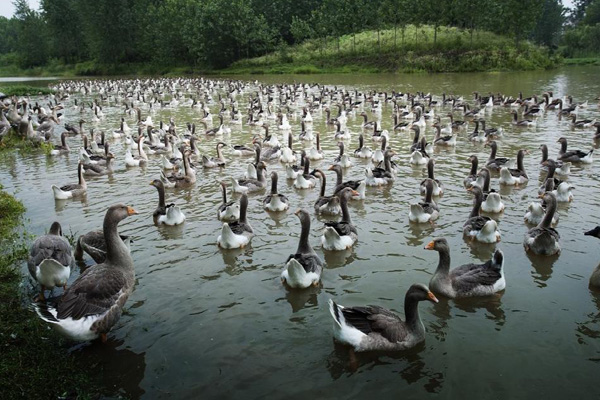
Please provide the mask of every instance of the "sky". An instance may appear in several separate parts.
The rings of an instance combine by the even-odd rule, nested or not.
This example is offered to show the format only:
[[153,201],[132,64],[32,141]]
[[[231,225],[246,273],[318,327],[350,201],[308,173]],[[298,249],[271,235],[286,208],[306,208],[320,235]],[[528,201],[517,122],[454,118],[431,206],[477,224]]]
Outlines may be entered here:
[[[13,16],[14,12],[14,7],[12,3],[12,0],[0,0],[0,16],[4,16],[9,18]],[[39,9],[39,0],[28,0],[28,2],[31,8],[37,10]]]
[[[0,0],[0,15],[4,16],[9,18],[13,16],[14,12],[14,7],[11,0]],[[34,9],[39,9],[39,0],[28,0],[30,7]],[[574,0],[562,0],[563,4],[567,7],[571,7]]]

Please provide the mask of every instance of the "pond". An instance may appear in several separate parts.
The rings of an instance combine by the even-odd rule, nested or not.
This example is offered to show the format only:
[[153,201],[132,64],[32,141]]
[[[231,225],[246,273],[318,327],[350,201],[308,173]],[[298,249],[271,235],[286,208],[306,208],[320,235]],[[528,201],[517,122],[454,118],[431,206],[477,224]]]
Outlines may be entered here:
[[[0,159],[0,182],[27,206],[27,230],[36,235],[44,233],[55,219],[74,236],[100,227],[107,207],[119,201],[131,205],[141,213],[122,222],[119,232],[133,236],[132,250],[137,282],[121,319],[109,334],[109,342],[73,346],[72,355],[102,367],[104,380],[114,393],[133,398],[356,398],[374,395],[383,398],[533,398],[596,397],[600,357],[600,293],[588,289],[588,278],[600,259],[599,241],[582,233],[600,224],[599,163],[573,167],[569,180],[574,186],[574,202],[559,207],[562,253],[557,257],[536,257],[526,254],[521,243],[528,228],[522,219],[530,202],[535,201],[541,181],[539,144],[548,144],[551,157],[557,157],[559,136],[568,137],[570,147],[591,150],[594,129],[575,130],[553,110],[540,117],[535,127],[520,129],[512,127],[510,109],[498,106],[485,113],[488,126],[502,127],[505,133],[499,142],[499,155],[515,159],[518,149],[529,149],[524,166],[530,177],[529,184],[516,188],[500,187],[507,209],[497,217],[503,240],[496,245],[473,244],[463,239],[462,226],[472,208],[472,196],[461,184],[469,172],[472,153],[486,161],[490,149],[459,134],[456,148],[435,148],[436,176],[447,190],[440,200],[440,219],[433,225],[408,223],[409,204],[420,199],[418,187],[427,170],[409,165],[411,134],[392,132],[391,103],[385,103],[380,121],[390,132],[390,146],[397,152],[398,177],[390,187],[368,188],[365,200],[350,204],[350,212],[358,231],[358,243],[350,250],[338,253],[324,252],[319,242],[324,218],[314,216],[313,205],[319,190],[294,190],[280,162],[270,162],[267,170],[280,173],[279,191],[290,198],[291,208],[286,214],[267,214],[262,207],[262,195],[250,195],[248,220],[256,233],[249,248],[223,252],[215,245],[222,225],[215,217],[221,198],[218,182],[243,175],[249,160],[224,152],[230,163],[223,169],[198,170],[198,181],[193,188],[167,191],[167,201],[179,205],[188,218],[182,227],[157,227],[151,222],[158,194],[149,184],[160,172],[159,158],[152,156],[146,168],[127,168],[124,163],[125,142],[111,138],[111,151],[117,155],[114,174],[89,180],[85,199],[63,202],[54,201],[50,185],[75,182],[80,138],[68,138],[72,153],[53,158],[38,154],[13,154]],[[347,347],[334,343],[327,301],[331,298],[346,306],[376,304],[403,314],[404,293],[414,283],[428,283],[438,263],[438,255],[423,248],[433,237],[446,237],[451,246],[452,266],[488,260],[496,247],[504,251],[507,289],[498,296],[457,301],[440,298],[439,304],[420,303],[420,313],[427,331],[425,344],[401,354],[359,354],[353,361]],[[576,102],[590,102],[578,118],[599,118],[600,71],[597,67],[574,67],[548,71],[504,73],[381,75],[252,76],[234,77],[251,82],[238,100],[243,113],[257,84],[316,83],[350,91],[431,92],[438,100],[445,91],[472,101],[474,91],[529,96],[551,90],[556,98],[571,94]],[[303,291],[289,291],[279,279],[286,258],[297,248],[300,226],[294,210],[306,207],[312,215],[311,244],[326,262],[321,286]],[[201,112],[190,107],[142,107],[143,116],[151,115],[155,123],[173,118],[182,133],[186,122],[200,123]],[[338,153],[333,127],[325,125],[325,114],[321,108],[313,113],[313,132],[320,132],[325,159],[310,165],[326,170]],[[121,116],[133,127],[136,118],[125,113],[119,100],[102,101],[104,119],[83,126],[108,133],[118,128]],[[200,137],[200,150],[213,156],[216,143],[249,144],[262,129],[244,124],[222,138]],[[66,122],[92,117],[89,107],[81,115],[73,100],[90,103],[97,94],[76,93],[64,101]],[[347,150],[356,149],[362,121],[359,110],[349,116],[348,127],[352,134]],[[354,166],[345,171],[345,179],[363,179],[366,162],[353,158]],[[295,139],[300,131],[301,106],[293,107],[292,130]],[[220,107],[217,96],[225,90],[216,84],[210,110],[216,115]],[[198,95],[183,86],[178,88],[186,98]],[[329,194],[336,175],[327,170]],[[449,107],[435,111],[444,119]],[[498,178],[494,175],[491,188],[499,189]],[[434,132],[428,124],[426,135],[430,141]],[[376,147],[365,131],[368,146]],[[306,145],[295,140],[296,150]],[[62,125],[55,131],[56,144]],[[364,108],[373,120],[369,105]],[[30,278],[24,265],[23,276]]]

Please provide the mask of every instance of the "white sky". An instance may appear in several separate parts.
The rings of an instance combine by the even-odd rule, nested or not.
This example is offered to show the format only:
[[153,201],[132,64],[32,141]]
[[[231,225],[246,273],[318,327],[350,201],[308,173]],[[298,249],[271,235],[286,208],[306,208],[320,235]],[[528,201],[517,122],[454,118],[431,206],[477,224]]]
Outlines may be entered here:
[[[0,16],[4,16],[9,18],[13,16],[14,12],[14,7],[12,3],[12,0],[0,0]],[[28,1],[30,8],[37,10],[39,9],[39,0],[28,0]]]
[[[0,0],[0,15],[5,16],[9,18],[14,14],[14,7],[11,0]],[[30,7],[34,9],[39,9],[39,0],[28,0]],[[566,7],[570,8],[573,4],[573,0],[562,0],[562,2]]]

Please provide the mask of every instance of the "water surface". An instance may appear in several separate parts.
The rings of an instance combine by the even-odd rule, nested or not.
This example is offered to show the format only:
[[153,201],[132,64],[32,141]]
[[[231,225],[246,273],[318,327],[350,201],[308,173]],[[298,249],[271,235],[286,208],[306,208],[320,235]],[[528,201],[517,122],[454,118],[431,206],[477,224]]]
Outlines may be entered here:
[[[447,192],[439,202],[442,214],[434,226],[408,224],[409,203],[419,200],[418,184],[427,171],[408,165],[410,135],[392,133],[390,146],[398,152],[399,178],[388,188],[368,189],[365,201],[351,204],[352,221],[358,226],[359,240],[351,251],[324,254],[320,246],[321,222],[313,217],[311,243],[327,263],[320,288],[299,292],[287,291],[278,280],[286,257],[296,249],[300,226],[292,211],[302,207],[312,210],[319,191],[298,191],[280,177],[280,192],[289,196],[292,206],[288,214],[268,215],[261,207],[262,196],[251,195],[248,219],[257,234],[245,250],[221,251],[215,244],[222,224],[216,220],[216,209],[221,201],[217,180],[243,176],[247,161],[227,153],[230,164],[223,170],[198,171],[198,183],[191,189],[168,191],[166,200],[180,205],[188,219],[180,228],[155,227],[151,215],[157,203],[156,190],[148,183],[159,174],[158,158],[152,158],[146,169],[124,167],[124,144],[116,139],[111,148],[118,158],[113,176],[89,179],[86,199],[55,203],[49,185],[76,182],[77,153],[55,158],[38,155],[11,155],[0,160],[0,182],[27,205],[27,231],[40,235],[57,219],[65,231],[77,235],[100,227],[106,208],[117,201],[133,205],[142,214],[126,219],[119,230],[133,236],[132,252],[138,281],[122,318],[109,334],[109,344],[76,345],[72,355],[103,366],[104,381],[117,393],[133,398],[265,398],[355,398],[376,395],[382,398],[420,397],[469,398],[596,397],[600,355],[600,295],[588,289],[588,279],[599,258],[598,241],[582,234],[600,223],[598,197],[598,164],[573,168],[569,181],[576,186],[574,203],[559,206],[563,253],[555,258],[532,257],[523,252],[522,241],[527,228],[522,219],[530,202],[535,200],[539,184],[539,144],[547,143],[552,157],[558,152],[557,138],[566,136],[572,148],[590,149],[593,129],[573,130],[569,122],[548,111],[535,128],[513,129],[508,109],[496,107],[486,117],[489,126],[503,126],[506,135],[499,142],[499,155],[514,158],[521,147],[531,151],[524,163],[530,177],[529,185],[516,189],[502,188],[507,210],[498,217],[502,240],[497,246],[505,252],[506,291],[491,298],[456,301],[441,299],[439,304],[421,303],[420,310],[427,332],[425,344],[402,354],[366,354],[352,361],[347,348],[334,343],[327,299],[334,298],[343,305],[377,304],[402,313],[405,291],[415,282],[427,283],[437,264],[437,253],[422,249],[433,237],[446,236],[451,246],[452,266],[488,260],[495,246],[466,243],[462,237],[462,225],[470,212],[472,200],[461,184],[469,169],[468,156],[475,154],[485,161],[488,148],[467,141],[462,133],[457,149],[434,149],[437,178],[443,182]],[[472,99],[472,91],[531,95],[553,89],[555,96],[572,95],[576,101],[590,101],[580,118],[599,117],[598,103],[592,100],[600,94],[597,67],[575,67],[551,71],[514,73],[374,75],[260,76],[261,83],[313,82],[362,91],[454,93]],[[324,125],[324,112],[314,112],[314,131],[320,131],[326,160],[314,164],[325,170],[338,152],[331,128]],[[155,122],[173,117],[182,131],[187,121],[199,123],[200,112],[182,107],[158,109],[151,115]],[[85,127],[108,132],[118,128],[124,107],[115,101],[103,104],[105,119]],[[235,127],[226,143],[247,144],[261,128]],[[65,117],[72,122],[81,118],[72,100],[91,101],[94,96],[76,95],[66,102]],[[362,119],[354,114],[347,123],[354,136],[347,149],[355,149]],[[362,178],[365,163],[356,159],[346,178]],[[201,150],[213,154],[217,138],[200,139]],[[391,129],[391,104],[386,104],[382,114],[383,128]],[[292,122],[295,137],[299,133],[299,113]],[[284,173],[280,163],[270,163],[268,169]],[[249,91],[238,99],[244,111]],[[219,107],[215,93],[211,108],[216,115]],[[75,150],[82,142],[76,137],[69,142]],[[330,191],[335,177],[327,173]],[[125,116],[132,127],[135,117]],[[255,75],[240,78],[254,82]],[[491,187],[499,188],[495,177]]]

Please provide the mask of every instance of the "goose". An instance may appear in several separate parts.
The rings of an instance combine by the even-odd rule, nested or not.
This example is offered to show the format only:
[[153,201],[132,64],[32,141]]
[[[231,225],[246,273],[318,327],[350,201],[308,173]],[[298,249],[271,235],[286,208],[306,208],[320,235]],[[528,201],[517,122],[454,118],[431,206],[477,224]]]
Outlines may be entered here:
[[567,151],[567,139],[563,137],[560,137],[557,142],[561,144],[561,148],[559,152],[558,160],[565,162],[580,163],[589,164],[593,162],[593,153],[594,149],[592,149],[587,153],[580,150],[573,150]]
[[571,191],[573,189],[575,189],[575,186],[571,185],[567,182],[561,182],[556,189],[551,192],[555,195],[556,202],[573,202],[574,197]]
[[312,161],[321,160],[324,158],[324,154],[320,146],[320,137],[319,133],[316,133],[316,147],[312,147],[308,150],[307,157]]
[[138,214],[133,208],[122,204],[116,204],[109,208],[104,219],[103,229],[106,246],[106,259],[104,263],[95,265],[85,270],[64,293],[56,306],[37,303],[34,306],[36,312],[41,319],[50,324],[62,334],[74,340],[81,341],[88,341],[100,337],[103,343],[107,341],[107,334],[119,319],[121,315],[121,309],[125,304],[134,287],[135,279],[134,265],[128,248],[119,236],[117,228],[118,223],[129,216]]
[[528,182],[528,177],[524,169],[523,161],[524,155],[529,154],[528,150],[522,149],[518,151],[517,158],[517,169],[512,168],[502,167],[500,171],[500,176],[499,183],[503,185],[516,186],[524,184]]
[[183,164],[184,174],[172,174],[165,177],[170,183],[171,185],[165,183],[161,177],[161,180],[165,187],[174,187],[179,188],[188,187],[195,184],[197,179],[196,175],[196,171],[192,168],[191,163],[189,159],[189,152],[185,151],[187,152],[183,155]]
[[316,187],[316,178],[309,173],[310,167],[310,161],[307,156],[304,160],[304,169],[303,173],[298,174],[293,184],[294,188],[299,189],[310,189]]
[[486,128],[486,120],[482,119],[479,119],[478,122],[481,123],[482,129],[482,131],[487,139],[494,138],[496,138],[502,135],[503,131],[502,132],[502,128]]
[[351,135],[349,131],[347,130],[342,130],[340,120],[339,122],[339,118],[336,124],[336,131],[334,134],[334,139],[339,141],[344,140],[349,140],[351,139]]
[[538,255],[551,255],[558,254],[561,250],[559,241],[560,239],[560,235],[551,225],[557,206],[556,196],[552,192],[548,192],[541,196],[547,207],[545,216],[539,224],[535,227],[530,229],[526,234],[523,243],[525,250],[530,251]]
[[279,119],[281,122],[278,128],[283,131],[287,131],[291,129],[292,129],[292,127],[289,122],[286,114],[280,113],[279,115]]
[[225,182],[219,182],[222,190],[222,198],[223,200],[217,211],[217,217],[219,221],[230,222],[235,221],[239,219],[240,211],[240,206],[233,201],[227,202],[227,186]]
[[329,309],[334,321],[334,336],[337,341],[352,346],[355,351],[401,351],[414,347],[425,340],[425,329],[419,315],[418,302],[427,300],[438,304],[438,300],[432,292],[423,284],[413,284],[406,293],[404,303],[405,322],[394,313],[384,308],[377,306],[346,307],[337,304],[330,298],[329,303]]
[[[555,174],[561,177],[566,178],[570,173],[571,162],[564,162],[560,161],[556,162],[555,160],[548,158],[548,149],[547,145],[543,144],[539,148],[542,153],[542,159],[540,162],[540,169],[543,171],[547,171],[549,168],[547,164],[551,162],[555,164]],[[548,161],[548,163],[545,162]]]
[[491,152],[486,164],[486,167],[491,170],[498,171],[508,163],[509,159],[502,157],[496,157],[497,149],[497,143],[494,141],[488,141],[483,147],[490,147]]
[[[342,169],[340,165],[334,164],[327,169],[336,173],[336,184],[334,190],[334,195],[339,196],[341,192],[344,188],[349,187],[359,193],[358,197],[364,198],[365,188],[365,184],[364,180],[355,180],[343,181],[343,173]],[[355,198],[353,199],[357,200],[360,198]]]
[[500,241],[501,237],[500,233],[497,229],[497,225],[496,221],[486,216],[481,216],[479,215],[483,198],[482,190],[476,186],[467,189],[475,195],[473,203],[473,208],[467,220],[463,226],[463,234],[470,239],[485,243],[495,243]]
[[396,154],[396,153],[389,149],[387,149],[384,155],[384,168],[365,168],[366,176],[366,180],[365,182],[367,186],[379,186],[391,184],[395,181],[395,177],[391,169],[391,157]]
[[361,128],[371,128],[376,125],[376,121],[368,121],[368,115],[364,111],[359,114],[359,115],[363,117],[364,121],[361,126],[363,127]]
[[262,143],[265,147],[280,147],[280,143],[276,134],[273,134],[269,132],[269,126],[270,125],[266,124],[262,126],[265,131],[264,137]]
[[489,213],[500,213],[504,211],[505,207],[500,194],[494,190],[490,189],[490,171],[486,168],[482,168],[478,176],[483,180],[483,184],[479,179],[471,186],[477,186],[482,189],[483,195],[483,201],[481,205],[481,211]]
[[433,250],[439,252],[439,262],[436,270],[429,283],[429,287],[434,293],[442,295],[449,298],[458,298],[488,296],[501,291],[505,289],[506,285],[504,270],[504,256],[502,250],[496,249],[491,259],[483,264],[466,264],[450,270],[451,262],[449,244],[445,238],[436,238],[424,247],[427,250]]
[[[435,161],[433,158],[429,158],[427,166],[428,174],[428,179],[431,179],[433,187],[433,195],[438,197],[443,195],[444,191],[444,187],[442,183],[437,179],[435,179],[434,172]],[[426,189],[425,185],[427,178],[420,183],[420,191],[421,195],[425,195]]]
[[304,161],[306,158],[306,153],[303,149],[299,158],[299,162],[300,161],[299,165],[291,164],[287,164],[285,165],[286,173],[286,178],[289,180],[295,180],[298,175],[303,173],[304,169]]
[[350,188],[344,188],[340,194],[340,205],[342,212],[342,218],[340,222],[331,221],[325,222],[325,226],[321,241],[324,250],[334,250],[339,251],[351,248],[357,240],[357,232],[356,227],[352,224],[348,208],[348,201],[351,196],[356,196],[359,194]]
[[340,199],[338,195],[325,196],[326,182],[326,177],[324,173],[319,169],[315,169],[313,172],[321,181],[320,193],[319,197],[315,202],[314,206],[316,214],[341,215]]
[[472,155],[468,158],[471,163],[471,167],[470,174],[466,177],[464,178],[463,183],[466,189],[467,188],[471,187],[477,179],[478,159],[477,155]]
[[287,260],[283,271],[281,275],[282,282],[291,288],[298,289],[303,289],[312,286],[318,286],[323,268],[323,262],[312,248],[308,240],[310,232],[310,217],[308,211],[301,209],[295,212],[301,223],[301,231],[299,243],[295,254],[290,254]]
[[453,114],[451,113],[446,114],[446,116],[450,118],[451,125],[453,129],[458,129],[456,130],[465,129],[467,125],[468,124],[464,121],[458,120],[455,120]]
[[90,164],[83,164],[83,168],[84,170],[83,174],[87,176],[99,176],[109,174],[113,172],[113,168],[112,164],[115,156],[111,153],[109,153],[103,163],[98,162],[94,164],[88,163]]
[[64,131],[61,135],[61,145],[55,145],[53,149],[50,151],[50,155],[55,156],[69,153],[70,149],[67,143],[66,139],[67,135]]
[[410,159],[410,164],[418,166],[419,165],[423,165],[427,164],[430,157],[429,156],[426,150],[427,143],[425,137],[423,136],[418,144],[418,147],[412,151]]
[[434,126],[436,130],[436,132],[433,143],[434,145],[449,146],[455,146],[456,144],[456,136],[454,133],[450,132],[450,133],[451,134],[442,136],[442,133],[441,128],[439,123],[435,123]]
[[350,168],[353,164],[350,158],[347,154],[344,153],[345,147],[345,146],[343,142],[338,142],[339,153],[337,157],[334,159],[334,163],[339,165],[343,168]]
[[293,143],[292,134],[290,133],[292,132],[288,133],[288,146],[281,149],[281,154],[279,158],[279,162],[286,164],[291,164],[295,162],[296,162],[296,157],[292,147]]
[[263,172],[267,168],[265,163],[266,162],[262,161],[257,164],[257,178],[252,178],[242,179],[236,180],[235,178],[231,178],[233,186],[233,193],[250,193],[254,192],[261,191],[266,188],[266,179]]
[[303,141],[313,142],[314,137],[312,132],[312,128],[308,129],[306,129],[304,120],[301,123],[301,131],[299,135],[299,139]]
[[289,202],[288,198],[284,195],[278,193],[277,187],[278,179],[278,174],[274,170],[271,174],[271,193],[263,199],[263,206],[266,210],[274,212],[279,212],[287,210],[289,207]]
[[433,200],[432,198],[433,192],[433,180],[428,178],[424,180],[425,192],[425,201],[410,204],[409,221],[416,223],[425,223],[435,221],[439,216],[439,208]]
[[222,148],[227,145],[223,142],[217,142],[216,148],[217,158],[213,157],[209,158],[204,155],[202,157],[202,164],[204,168],[212,168],[221,167],[225,166],[226,162],[227,162],[222,153]]
[[218,236],[217,241],[218,246],[224,249],[244,248],[251,240],[253,236],[253,230],[247,221],[247,213],[248,199],[245,193],[240,197],[240,216],[238,221],[227,223],[228,222],[223,223],[221,234]]
[[596,123],[596,119],[591,120],[587,119],[583,120],[577,120],[577,115],[572,113],[571,118],[571,125],[575,128],[587,128],[592,127]]
[[185,216],[178,206],[172,203],[167,205],[165,202],[165,189],[163,183],[159,179],[155,179],[149,184],[157,189],[159,197],[159,202],[157,207],[153,214],[153,222],[158,225],[162,224],[170,226],[181,225],[185,220]]
[[78,197],[85,195],[87,188],[87,184],[84,178],[83,171],[83,165],[80,161],[78,164],[78,184],[69,184],[58,187],[56,185],[52,185],[53,194],[56,200],[63,200],[71,198]]
[[542,165],[547,168],[547,174],[545,179],[543,185],[541,185],[538,191],[538,195],[543,195],[547,191],[552,191],[556,189],[562,182],[562,181],[555,177],[556,173],[557,166],[557,162],[551,159],[547,159]]
[[359,141],[359,146],[354,152],[354,156],[358,158],[368,159],[372,157],[372,150],[368,147],[364,146],[364,138],[362,134],[360,134],[358,139]]
[[[528,207],[527,211],[524,217],[524,221],[528,224],[533,225],[539,225],[544,217],[546,212],[543,207],[541,203],[535,202],[531,202]],[[556,214],[552,217],[551,226],[556,226],[558,222],[558,215]]]
[[233,151],[233,155],[240,157],[242,157],[251,156],[255,154],[255,150],[253,146],[252,148],[242,145],[233,145],[232,147]]
[[381,142],[381,147],[377,149],[376,150],[373,154],[371,158],[372,163],[376,165],[384,161],[384,153],[387,147],[387,140],[388,140],[387,136],[383,136]]
[[70,276],[71,268],[75,265],[70,244],[66,238],[62,236],[62,229],[59,222],[53,222],[48,233],[37,238],[32,245],[29,253],[28,264],[28,269],[31,275],[40,285],[40,291],[39,299],[45,300],[44,291],[59,286],[66,290],[67,282]]
[[524,127],[535,126],[536,124],[535,120],[524,119],[522,120],[518,120],[518,115],[516,110],[514,110],[510,112],[513,115],[512,124],[518,127]]
[[145,136],[141,135],[140,136],[137,143],[138,147],[139,156],[135,157],[132,156],[130,149],[127,149],[125,157],[125,163],[127,167],[145,166],[148,161],[148,157],[145,152],[142,145],[144,137]]
[[[600,265],[594,269],[589,281],[589,286],[597,288],[600,287]],[[600,238],[600,226],[598,226],[593,229],[584,233],[584,235],[589,236],[594,236],[592,237]]]

